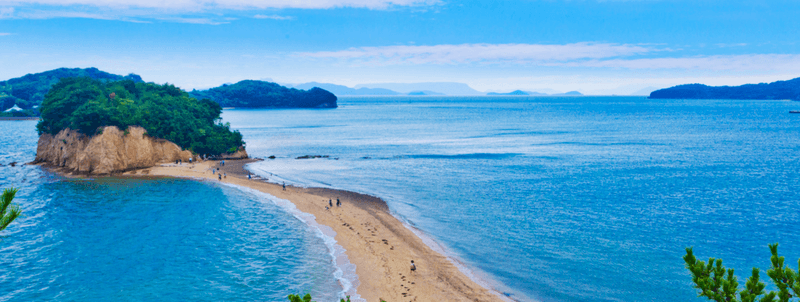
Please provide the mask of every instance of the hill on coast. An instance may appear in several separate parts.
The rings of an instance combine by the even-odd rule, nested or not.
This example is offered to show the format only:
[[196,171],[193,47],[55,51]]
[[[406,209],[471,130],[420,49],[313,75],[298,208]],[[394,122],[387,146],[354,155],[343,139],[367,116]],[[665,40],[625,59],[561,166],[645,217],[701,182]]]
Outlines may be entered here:
[[275,83],[255,80],[245,80],[231,85],[225,84],[218,87],[200,91],[195,89],[188,94],[198,99],[209,99],[218,103],[223,107],[266,108],[337,108],[337,97],[329,91],[316,87],[307,90],[303,90],[285,87]]
[[133,74],[122,76],[101,71],[96,68],[61,68],[39,73],[31,74],[5,81],[0,81],[0,112],[16,106],[24,110],[16,113],[17,116],[35,116],[39,114],[38,108],[41,104],[50,88],[63,78],[76,77],[87,77],[95,80],[106,81],[118,81],[127,79],[137,83],[143,82],[140,76]]
[[169,84],[161,85],[150,83],[139,83],[129,80],[114,82],[108,82],[85,78],[64,78],[54,85],[45,97],[41,107],[41,119],[36,127],[39,134],[56,135],[65,130],[74,131],[86,136],[95,136],[105,126],[115,126],[122,131],[134,126],[143,127],[149,137],[165,139],[197,154],[217,155],[236,152],[244,144],[241,134],[237,131],[231,131],[229,125],[219,122],[222,109],[220,105],[207,99],[197,100],[181,89]]
[[701,84],[687,84],[654,91],[650,94],[649,98],[654,99],[738,99],[743,100],[747,99],[760,100],[779,100],[783,99],[794,100],[800,100],[800,78],[796,78],[791,80],[768,83],[752,84],[747,84],[739,86],[709,86]]

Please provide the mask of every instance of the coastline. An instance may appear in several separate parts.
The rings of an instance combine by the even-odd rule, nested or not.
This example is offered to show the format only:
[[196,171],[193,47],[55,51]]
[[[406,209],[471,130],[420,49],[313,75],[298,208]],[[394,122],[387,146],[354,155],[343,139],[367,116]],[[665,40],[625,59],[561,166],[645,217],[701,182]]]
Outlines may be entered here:
[[[379,198],[349,191],[321,188],[306,188],[287,186],[285,191],[277,184],[267,182],[257,176],[248,181],[245,165],[256,160],[226,160],[226,167],[220,167],[218,161],[206,161],[198,163],[177,165],[169,164],[125,172],[122,176],[140,177],[145,176],[161,176],[187,178],[209,181],[251,189],[274,197],[279,200],[290,201],[300,213],[310,214],[310,219],[325,229],[329,228],[332,234],[325,234],[335,239],[337,245],[344,249],[344,259],[355,265],[356,282],[355,287],[357,295],[369,302],[390,301],[498,301],[507,300],[498,293],[481,286],[455,265],[454,261],[431,248],[411,227],[391,215],[385,202]],[[220,168],[228,176],[220,182],[211,172],[211,168]],[[410,272],[410,260],[415,262],[418,268],[416,272]],[[334,208],[326,209],[329,199],[333,200]],[[334,259],[339,265],[342,260],[332,251]],[[335,205],[337,197],[343,202],[341,208]]]

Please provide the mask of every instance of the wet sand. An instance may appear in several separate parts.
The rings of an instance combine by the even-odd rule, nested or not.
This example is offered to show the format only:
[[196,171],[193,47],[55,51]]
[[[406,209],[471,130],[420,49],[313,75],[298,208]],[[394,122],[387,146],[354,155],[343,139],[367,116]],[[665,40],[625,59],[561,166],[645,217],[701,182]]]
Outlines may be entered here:
[[[181,165],[167,164],[150,168],[131,171],[124,174],[131,176],[164,176],[197,178],[207,181],[220,181],[211,172],[211,168],[219,168],[228,176],[221,181],[250,188],[293,202],[300,211],[314,215],[317,223],[330,227],[336,232],[335,241],[345,249],[350,262],[355,265],[360,284],[357,288],[357,293],[369,302],[388,301],[501,301],[506,299],[476,283],[459,270],[449,259],[433,250],[390,213],[385,201],[372,196],[346,191],[318,188],[304,188],[288,186],[283,190],[281,185],[269,183],[255,177],[249,181],[247,177],[248,172],[243,166],[256,160],[241,160],[227,160],[222,168],[217,161],[206,161],[190,165],[186,163]],[[410,272],[411,259],[417,264],[417,272]],[[335,206],[326,210],[330,198]],[[341,207],[336,206],[337,197],[343,202]]]

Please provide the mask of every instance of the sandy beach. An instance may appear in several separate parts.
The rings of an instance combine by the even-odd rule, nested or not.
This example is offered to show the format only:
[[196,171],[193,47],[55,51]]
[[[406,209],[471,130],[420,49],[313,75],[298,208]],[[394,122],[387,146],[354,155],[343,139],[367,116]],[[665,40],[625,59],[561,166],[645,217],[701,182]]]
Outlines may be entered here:
[[[449,259],[433,250],[400,221],[390,214],[386,203],[378,198],[352,192],[318,188],[304,188],[287,186],[285,192],[281,185],[269,183],[262,179],[248,180],[244,165],[255,160],[227,160],[225,167],[220,167],[218,161],[206,161],[194,164],[164,165],[127,172],[128,176],[166,176],[204,179],[208,181],[219,181],[216,175],[211,173],[211,168],[219,168],[228,175],[221,182],[246,187],[290,201],[295,204],[300,211],[314,215],[317,223],[330,227],[336,232],[335,241],[345,249],[350,262],[354,264],[360,283],[356,290],[360,296],[370,302],[390,301],[503,301],[499,295],[479,285],[458,269]],[[410,269],[410,260],[415,262],[418,269],[412,273]],[[326,210],[329,198],[333,200],[334,206]],[[337,197],[343,202],[339,208],[335,205]]]

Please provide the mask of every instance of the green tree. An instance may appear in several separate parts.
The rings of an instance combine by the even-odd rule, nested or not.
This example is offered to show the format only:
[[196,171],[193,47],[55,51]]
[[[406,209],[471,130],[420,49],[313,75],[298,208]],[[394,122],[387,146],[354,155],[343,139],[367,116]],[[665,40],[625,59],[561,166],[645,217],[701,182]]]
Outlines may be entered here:
[[746,280],[745,288],[740,288],[733,269],[726,269],[722,264],[722,259],[709,258],[708,262],[699,261],[694,255],[691,247],[686,248],[686,254],[683,258],[687,269],[691,272],[695,288],[699,290],[699,297],[704,297],[714,301],[739,302],[750,302],[759,301],[764,302],[779,301],[783,302],[796,301],[800,296],[800,260],[798,260],[798,272],[784,265],[784,257],[778,255],[778,243],[768,245],[772,255],[770,259],[772,267],[766,273],[779,290],[764,292],[765,285],[760,279],[759,268],[752,268],[751,277]]
[[8,188],[4,189],[0,203],[0,231],[4,230],[10,223],[20,216],[21,212],[17,204],[12,204],[12,201],[18,191],[16,188]]

